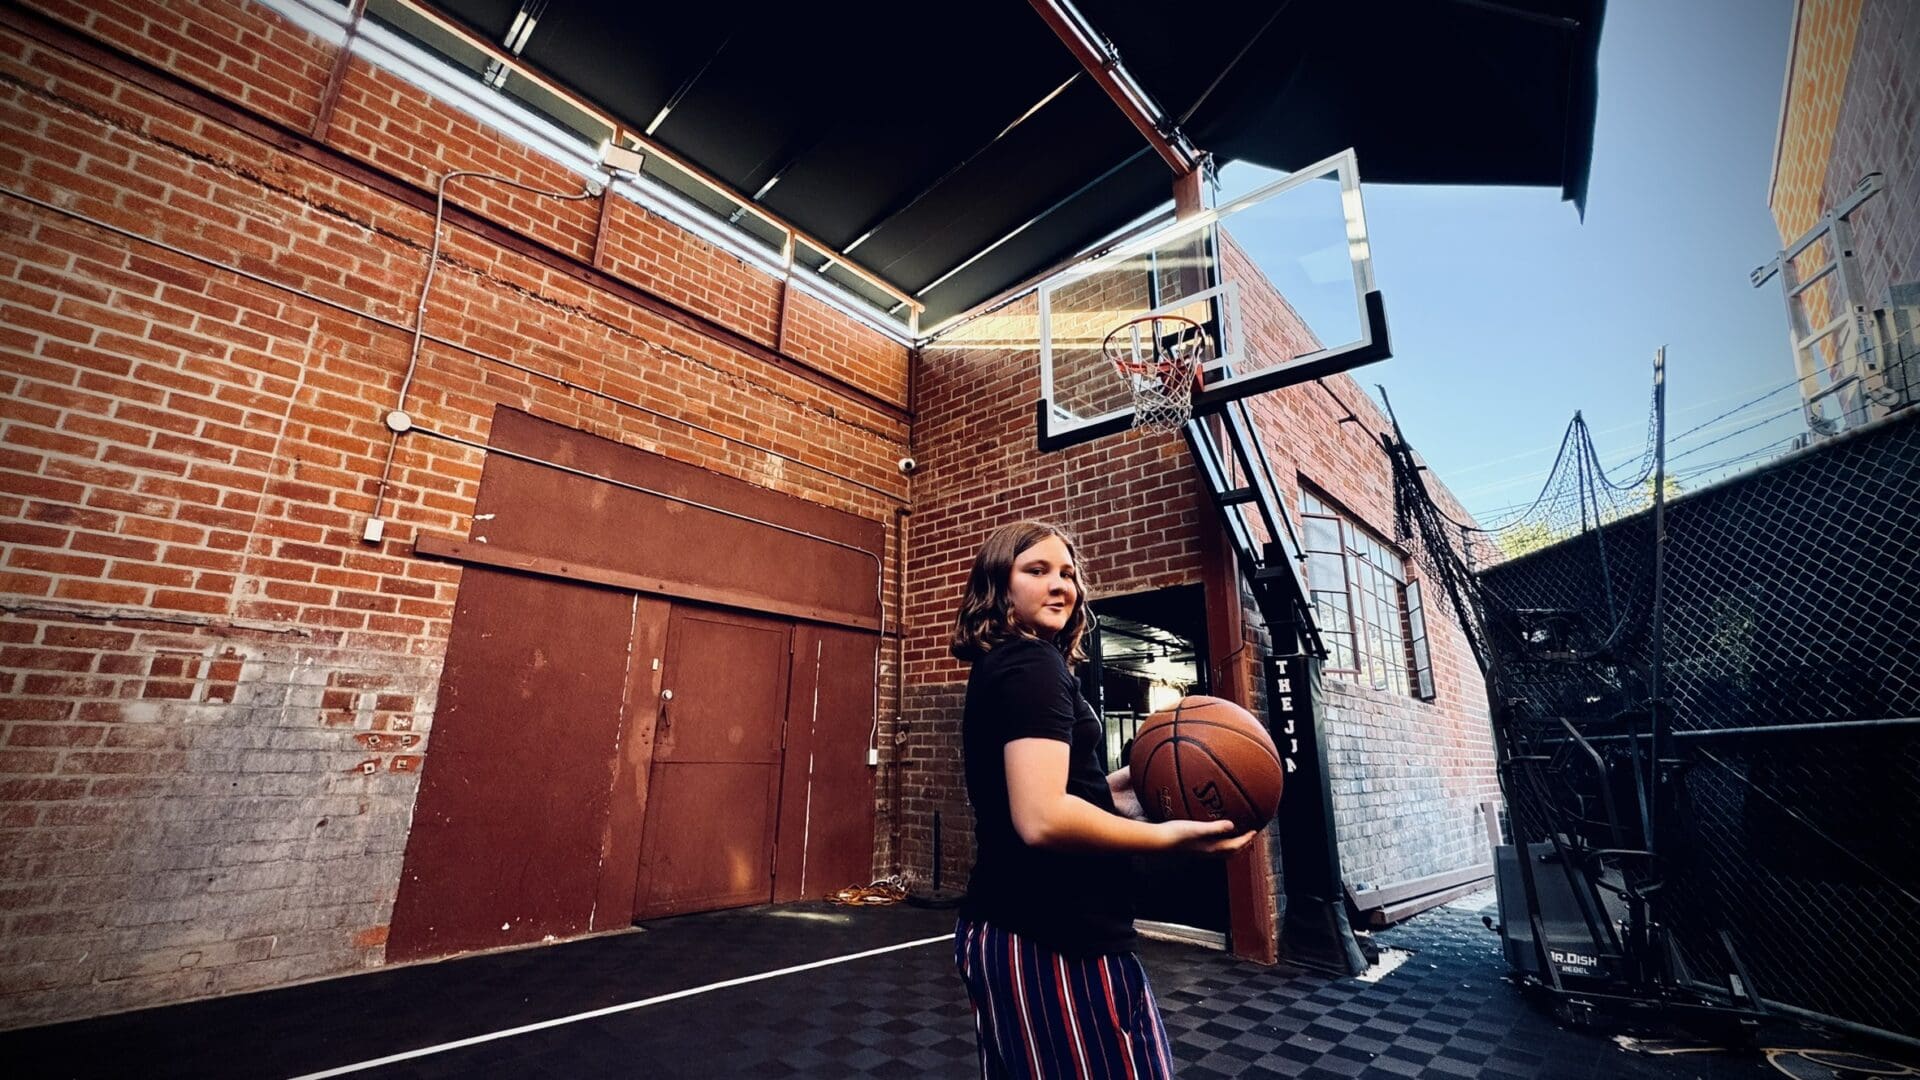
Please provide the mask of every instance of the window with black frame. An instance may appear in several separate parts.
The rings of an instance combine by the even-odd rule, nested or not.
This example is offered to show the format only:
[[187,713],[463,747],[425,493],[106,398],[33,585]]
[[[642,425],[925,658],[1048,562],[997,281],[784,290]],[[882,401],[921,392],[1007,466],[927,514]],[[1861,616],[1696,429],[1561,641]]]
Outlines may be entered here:
[[1304,543],[1311,600],[1329,653],[1325,671],[1346,676],[1372,688],[1432,700],[1435,692],[1418,583],[1409,580],[1404,557],[1338,506],[1303,485],[1302,498]]

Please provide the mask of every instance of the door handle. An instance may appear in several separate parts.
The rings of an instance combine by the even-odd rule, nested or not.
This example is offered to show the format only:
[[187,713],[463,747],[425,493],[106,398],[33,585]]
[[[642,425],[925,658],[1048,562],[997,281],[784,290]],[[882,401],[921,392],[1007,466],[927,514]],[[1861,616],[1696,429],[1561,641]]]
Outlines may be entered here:
[[659,729],[661,733],[665,733],[670,725],[670,719],[669,706],[674,696],[672,689],[664,689],[661,694],[661,700]]

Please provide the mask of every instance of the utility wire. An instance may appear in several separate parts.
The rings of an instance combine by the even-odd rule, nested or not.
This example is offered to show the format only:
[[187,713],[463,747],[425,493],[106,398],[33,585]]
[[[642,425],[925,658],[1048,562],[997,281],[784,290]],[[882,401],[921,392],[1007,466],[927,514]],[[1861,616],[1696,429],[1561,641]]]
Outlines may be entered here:
[[1796,434],[1774,441],[1754,450],[1707,465],[1695,467],[1674,476],[1676,480],[1692,480],[1717,470],[1731,468],[1759,459],[1776,456],[1793,448],[1789,445],[1800,437]]
[[[1671,446],[1696,433],[1738,413],[1761,403],[1819,374],[1815,371],[1777,386],[1759,396],[1734,407],[1677,435],[1670,437],[1669,444]],[[1624,461],[1613,467],[1617,469],[1628,462]]]
[[1800,404],[1795,405],[1707,442],[1696,445],[1681,453],[1669,456],[1668,463],[1688,456],[1744,433],[1755,429],[1777,420],[1800,412],[1801,408]]

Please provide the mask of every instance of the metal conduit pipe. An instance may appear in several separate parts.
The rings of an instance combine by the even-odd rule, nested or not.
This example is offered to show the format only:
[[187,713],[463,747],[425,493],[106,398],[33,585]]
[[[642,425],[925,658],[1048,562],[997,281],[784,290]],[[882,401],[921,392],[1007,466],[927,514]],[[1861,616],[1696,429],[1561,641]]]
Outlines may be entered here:
[[905,681],[904,663],[906,578],[908,529],[911,510],[909,506],[895,507],[896,539],[896,577],[894,643],[896,679],[893,707],[895,721],[892,756],[889,763],[888,781],[890,852],[890,870],[897,874],[903,867],[900,845],[902,835],[901,822],[901,755],[905,739],[904,693]]
[[424,334],[424,322],[431,286],[439,260],[447,190],[453,181],[469,177],[493,181],[516,189],[562,201],[578,201],[598,196],[603,186],[589,181],[580,193],[551,192],[507,178],[475,170],[456,170],[443,175],[436,185],[436,200],[431,242],[427,264],[417,303],[407,366],[392,410],[386,420],[390,431],[388,451],[377,490],[366,537],[369,541],[377,541],[380,533],[381,515],[390,485],[391,471],[400,435],[408,428],[397,423],[396,416],[404,421],[407,400],[418,366]]

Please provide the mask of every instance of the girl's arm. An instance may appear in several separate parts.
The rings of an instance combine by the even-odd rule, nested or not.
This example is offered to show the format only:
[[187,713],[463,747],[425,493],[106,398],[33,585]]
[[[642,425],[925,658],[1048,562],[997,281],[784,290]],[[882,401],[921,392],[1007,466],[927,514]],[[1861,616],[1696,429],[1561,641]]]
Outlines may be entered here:
[[1147,852],[1176,851],[1205,854],[1227,854],[1250,842],[1253,832],[1236,832],[1232,821],[1173,821],[1154,823],[1118,816],[1065,791],[1070,761],[1070,744],[1050,738],[1016,738],[1005,745],[1004,756],[1013,824],[1022,841],[1033,847],[1067,851]]

